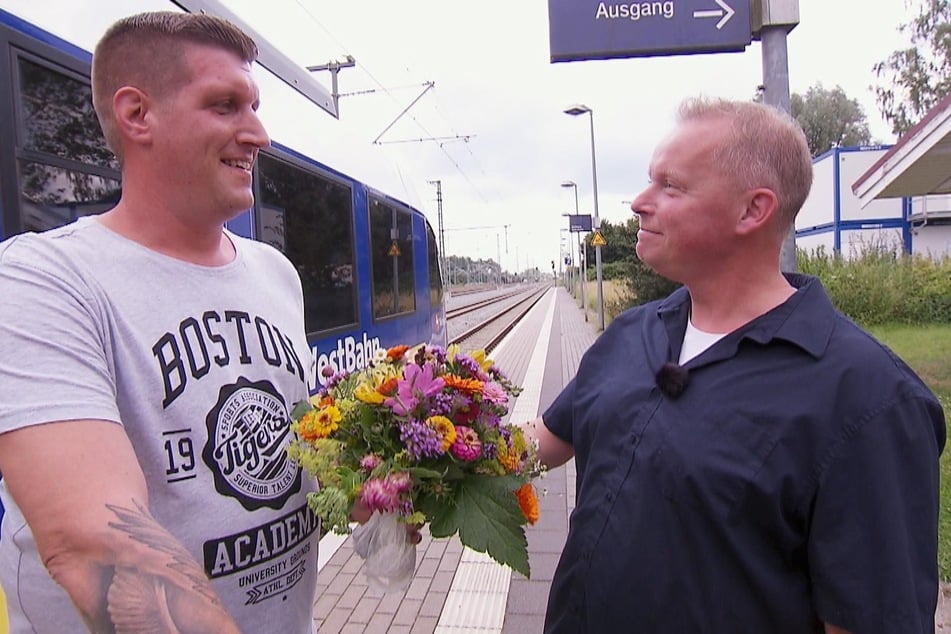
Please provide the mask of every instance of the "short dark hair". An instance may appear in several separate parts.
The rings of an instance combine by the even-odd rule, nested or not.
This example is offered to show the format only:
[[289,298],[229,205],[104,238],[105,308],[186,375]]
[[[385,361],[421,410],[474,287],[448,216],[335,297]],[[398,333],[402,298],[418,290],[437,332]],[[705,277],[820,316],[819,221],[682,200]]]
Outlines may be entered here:
[[93,103],[108,145],[121,161],[121,148],[112,106],[113,95],[124,86],[134,86],[149,90],[153,93],[175,90],[189,79],[182,45],[187,43],[217,47],[234,53],[249,64],[257,59],[258,51],[255,42],[239,28],[225,19],[202,13],[196,14],[166,11],[141,13],[124,18],[113,24],[99,41],[94,52],[92,66],[92,81]]

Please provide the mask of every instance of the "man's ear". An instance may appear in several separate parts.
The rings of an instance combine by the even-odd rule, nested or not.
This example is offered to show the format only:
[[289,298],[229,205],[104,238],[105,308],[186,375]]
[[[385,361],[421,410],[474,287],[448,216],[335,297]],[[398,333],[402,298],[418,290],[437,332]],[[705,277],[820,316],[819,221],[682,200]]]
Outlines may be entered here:
[[151,103],[147,95],[140,89],[129,86],[123,86],[113,95],[113,110],[115,121],[123,139],[135,144],[149,144],[151,140]]
[[778,198],[772,190],[765,188],[759,188],[748,192],[746,198],[746,205],[737,223],[737,231],[743,236],[759,230],[763,227],[773,223],[778,212]]

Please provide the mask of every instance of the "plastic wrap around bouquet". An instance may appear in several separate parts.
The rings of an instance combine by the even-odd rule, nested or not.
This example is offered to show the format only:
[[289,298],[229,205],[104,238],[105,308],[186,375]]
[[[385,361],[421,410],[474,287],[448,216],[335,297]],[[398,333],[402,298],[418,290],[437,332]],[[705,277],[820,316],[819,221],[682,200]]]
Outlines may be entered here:
[[337,533],[350,533],[349,511],[358,499],[373,512],[370,521],[354,530],[354,549],[367,560],[364,567],[370,584],[385,591],[406,588],[415,568],[415,546],[407,542],[406,524],[428,524],[430,534],[437,539],[458,534],[462,544],[530,577],[525,526],[538,520],[538,502],[530,479],[540,471],[536,453],[518,426],[501,422],[508,412],[509,401],[521,391],[481,352],[462,354],[455,348],[397,346],[380,352],[366,370],[332,375],[318,394],[294,407],[292,430],[296,435],[288,453],[321,483],[319,492],[310,494],[308,503],[326,528]]

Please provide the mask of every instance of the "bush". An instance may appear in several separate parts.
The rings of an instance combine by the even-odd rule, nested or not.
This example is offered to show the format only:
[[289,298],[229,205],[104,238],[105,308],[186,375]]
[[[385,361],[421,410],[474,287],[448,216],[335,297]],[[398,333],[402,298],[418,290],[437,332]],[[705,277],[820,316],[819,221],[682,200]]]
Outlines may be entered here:
[[945,323],[951,320],[951,258],[945,257],[940,260],[898,253],[894,249],[873,245],[865,245],[849,260],[837,253],[829,254],[822,247],[810,253],[799,250],[797,257],[799,271],[819,277],[836,307],[856,321],[864,325],[891,323],[919,324],[924,323]]

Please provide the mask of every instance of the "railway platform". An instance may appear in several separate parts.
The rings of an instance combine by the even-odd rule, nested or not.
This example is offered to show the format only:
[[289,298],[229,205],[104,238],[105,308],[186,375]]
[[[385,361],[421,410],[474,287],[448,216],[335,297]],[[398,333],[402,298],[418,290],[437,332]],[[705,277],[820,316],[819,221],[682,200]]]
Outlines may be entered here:
[[[417,550],[416,574],[405,592],[382,594],[369,589],[362,571],[363,560],[355,553],[348,538],[329,534],[320,541],[318,585],[313,618],[320,634],[521,634],[541,631],[552,576],[567,535],[568,516],[574,505],[574,465],[572,461],[537,480],[541,515],[538,522],[527,530],[531,570],[531,580],[500,566],[486,556],[463,548],[458,538],[434,539],[424,532]],[[490,355],[523,390],[511,409],[510,420],[518,422],[532,419],[543,412],[576,372],[581,357],[597,336],[593,323],[585,321],[584,314],[565,289],[558,287],[551,289]]]

